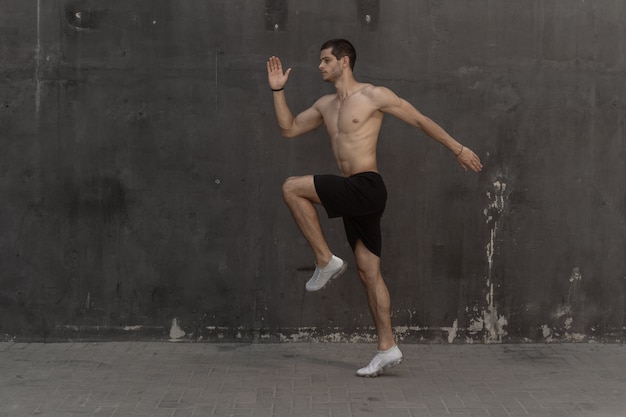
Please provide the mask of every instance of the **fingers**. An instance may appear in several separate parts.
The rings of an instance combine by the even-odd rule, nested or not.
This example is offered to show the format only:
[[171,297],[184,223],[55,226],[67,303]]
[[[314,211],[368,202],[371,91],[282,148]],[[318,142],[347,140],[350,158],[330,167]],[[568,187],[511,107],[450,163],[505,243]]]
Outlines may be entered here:
[[471,170],[475,172],[479,172],[483,168],[483,164],[480,163],[480,158],[473,152],[475,151],[470,150],[469,159],[466,163],[466,164]]
[[465,153],[462,158],[458,158],[458,161],[462,168],[467,172],[468,168],[475,172],[479,172],[482,170],[483,166],[478,156],[474,152],[467,148],[464,148],[468,150],[463,152],[467,152]]
[[291,68],[289,68],[283,73],[282,63],[279,58],[275,56],[271,56],[267,62],[268,81],[272,90],[279,91],[283,88],[289,77],[290,71],[291,73]]
[[268,71],[275,71],[279,70],[282,71],[282,64],[279,58],[275,56],[271,56],[268,61],[267,63]]
[[471,156],[471,163],[470,167],[473,171],[478,172],[482,170],[483,166],[478,156],[472,151]]
[[461,164],[466,172],[468,168],[475,172],[478,172],[482,170],[482,165],[478,159],[479,158],[473,158],[468,162]]

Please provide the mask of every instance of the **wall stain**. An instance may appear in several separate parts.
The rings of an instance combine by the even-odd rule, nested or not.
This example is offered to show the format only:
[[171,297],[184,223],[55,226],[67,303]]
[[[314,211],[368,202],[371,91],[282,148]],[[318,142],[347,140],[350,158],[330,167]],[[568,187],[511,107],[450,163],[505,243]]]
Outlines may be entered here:
[[99,215],[106,221],[112,218],[116,215],[125,213],[127,209],[126,189],[119,179],[111,177],[98,177],[85,180],[78,184],[69,181],[66,186],[67,201],[70,217],[75,218],[87,216]]
[[572,271],[569,277],[569,284],[567,299],[557,307],[549,323],[541,325],[542,336],[546,342],[581,342],[589,340],[594,340],[594,337],[586,334],[574,331],[575,323],[575,314],[582,314],[581,287],[583,276],[579,267],[575,266]]
[[77,3],[76,5],[68,5],[65,9],[65,17],[69,26],[78,31],[93,30],[98,29],[106,25],[110,17],[110,11],[106,9],[104,10],[96,10],[89,7],[79,7]]
[[482,312],[480,317],[472,319],[470,327],[473,331],[480,329],[484,332],[483,337],[485,343],[498,343],[502,342],[503,337],[508,334],[505,328],[508,323],[506,317],[499,315],[497,310],[495,292],[496,287],[495,278],[493,274],[494,257],[496,252],[496,246],[499,221],[505,209],[505,195],[507,188],[507,183],[500,179],[493,182],[493,190],[489,190],[486,194],[490,201],[488,206],[484,211],[486,222],[489,227],[490,235],[490,239],[486,247],[486,251],[488,267],[486,280],[487,292],[486,298],[487,306]]

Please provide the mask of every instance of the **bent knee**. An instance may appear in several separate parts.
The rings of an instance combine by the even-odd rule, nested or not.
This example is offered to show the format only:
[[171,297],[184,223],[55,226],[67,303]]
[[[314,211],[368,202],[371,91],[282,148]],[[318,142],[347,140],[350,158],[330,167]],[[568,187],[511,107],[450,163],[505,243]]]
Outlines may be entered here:
[[288,177],[284,182],[282,186],[282,193],[285,198],[286,198],[291,195],[295,195],[296,194],[298,177],[292,176],[293,177]]
[[313,176],[294,176],[286,178],[282,186],[282,193],[284,198],[286,199],[294,197],[300,197],[305,198],[313,202],[318,202],[319,199],[316,192],[314,183]]

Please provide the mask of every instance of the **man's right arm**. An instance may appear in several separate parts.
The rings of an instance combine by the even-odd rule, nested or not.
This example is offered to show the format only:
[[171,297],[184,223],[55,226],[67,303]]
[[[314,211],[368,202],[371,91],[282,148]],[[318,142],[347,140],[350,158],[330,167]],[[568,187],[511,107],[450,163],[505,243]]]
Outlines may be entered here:
[[284,74],[282,69],[282,65],[280,61],[277,57],[271,56],[267,63],[268,79],[270,87],[273,93],[275,113],[283,136],[288,137],[293,137],[301,135],[315,129],[323,123],[323,118],[320,112],[316,109],[315,105],[294,117],[287,104],[284,91],[284,87],[288,79],[291,69],[290,67]]
[[324,122],[321,114],[314,106],[302,112],[295,117],[292,114],[287,104],[284,92],[282,90],[278,92],[273,92],[274,98],[274,104],[277,120],[281,130],[282,135],[286,137],[295,137],[313,130],[318,127]]

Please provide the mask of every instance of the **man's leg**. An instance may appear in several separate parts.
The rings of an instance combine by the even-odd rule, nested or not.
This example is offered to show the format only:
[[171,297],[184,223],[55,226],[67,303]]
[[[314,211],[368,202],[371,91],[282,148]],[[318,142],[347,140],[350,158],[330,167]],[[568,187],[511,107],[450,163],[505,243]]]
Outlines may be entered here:
[[380,258],[368,250],[360,240],[355,245],[355,255],[358,271],[366,292],[369,307],[373,317],[378,337],[378,352],[367,367],[362,368],[357,371],[358,376],[374,377],[382,373],[384,369],[399,364],[402,359],[402,354],[395,343],[391,323],[391,317],[390,296],[380,270]]
[[386,350],[392,347],[395,343],[391,325],[390,306],[390,296],[380,270],[380,258],[368,250],[360,240],[356,242],[355,253],[355,257],[359,275],[364,286],[367,297],[369,307],[373,317],[377,332],[378,338],[378,350]]
[[323,236],[315,204],[322,204],[316,190],[313,176],[288,178],[283,185],[283,194],[285,201],[290,209],[295,220],[314,252],[316,267],[312,277],[307,282],[305,287],[307,291],[317,291],[323,288],[328,282],[344,273],[348,265],[340,258],[332,254]]
[[282,189],[283,197],[302,233],[310,245],[314,253],[316,264],[321,267],[326,266],[331,258],[331,252],[327,244],[322,232],[316,208],[313,204],[322,204],[316,191],[313,176],[303,176],[301,177],[290,177],[284,183]]

